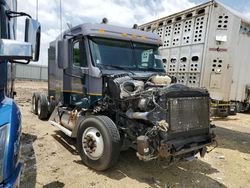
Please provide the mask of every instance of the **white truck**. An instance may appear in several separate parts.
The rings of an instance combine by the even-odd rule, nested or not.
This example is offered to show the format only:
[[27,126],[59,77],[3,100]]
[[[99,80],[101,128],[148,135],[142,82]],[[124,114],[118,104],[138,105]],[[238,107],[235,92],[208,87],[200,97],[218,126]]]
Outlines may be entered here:
[[165,67],[169,75],[176,77],[177,82],[192,87],[203,87],[207,88],[211,96],[211,108],[214,115],[221,116],[235,115],[237,111],[245,111],[249,110],[250,89],[250,55],[249,51],[250,45],[250,21],[237,12],[217,1],[211,1],[183,11],[139,26],[140,30],[156,32],[161,38],[163,42],[160,52],[165,63]]

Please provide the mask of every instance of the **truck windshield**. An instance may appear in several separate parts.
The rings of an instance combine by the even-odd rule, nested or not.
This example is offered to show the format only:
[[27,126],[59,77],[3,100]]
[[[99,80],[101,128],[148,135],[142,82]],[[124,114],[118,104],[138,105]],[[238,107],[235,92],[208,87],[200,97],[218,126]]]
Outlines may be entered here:
[[102,69],[119,69],[119,66],[122,70],[126,69],[133,70],[165,72],[158,50],[158,48],[156,45],[146,44],[128,41],[114,40],[110,39],[98,38],[90,38],[90,45],[92,57],[95,65],[96,66]]

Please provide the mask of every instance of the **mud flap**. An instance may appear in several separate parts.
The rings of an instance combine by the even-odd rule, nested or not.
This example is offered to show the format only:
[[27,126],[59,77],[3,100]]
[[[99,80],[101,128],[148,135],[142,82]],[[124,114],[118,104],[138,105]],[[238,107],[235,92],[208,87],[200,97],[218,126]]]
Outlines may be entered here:
[[204,148],[200,149],[200,156],[203,158],[207,152],[207,147],[202,147]]

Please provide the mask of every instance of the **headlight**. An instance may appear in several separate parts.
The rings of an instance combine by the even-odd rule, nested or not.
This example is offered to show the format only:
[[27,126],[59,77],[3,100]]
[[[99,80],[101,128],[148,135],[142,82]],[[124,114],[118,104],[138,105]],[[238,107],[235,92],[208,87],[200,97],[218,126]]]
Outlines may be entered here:
[[6,145],[7,135],[8,126],[6,125],[2,126],[0,128],[0,184],[3,180],[3,167],[5,152]]

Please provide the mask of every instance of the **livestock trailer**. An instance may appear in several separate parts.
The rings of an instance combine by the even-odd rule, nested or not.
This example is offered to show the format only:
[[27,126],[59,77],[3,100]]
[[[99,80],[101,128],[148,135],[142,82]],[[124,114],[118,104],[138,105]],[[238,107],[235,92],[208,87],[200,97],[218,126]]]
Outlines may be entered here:
[[226,116],[231,113],[235,113],[237,108],[240,111],[249,110],[250,84],[250,55],[249,51],[250,45],[250,21],[237,12],[217,1],[210,1],[200,5],[160,19],[139,26],[139,30],[150,31],[158,34],[163,42],[160,51],[168,74],[177,78],[177,82],[192,87],[206,87],[210,93],[212,100],[211,104],[214,108],[218,115]]

